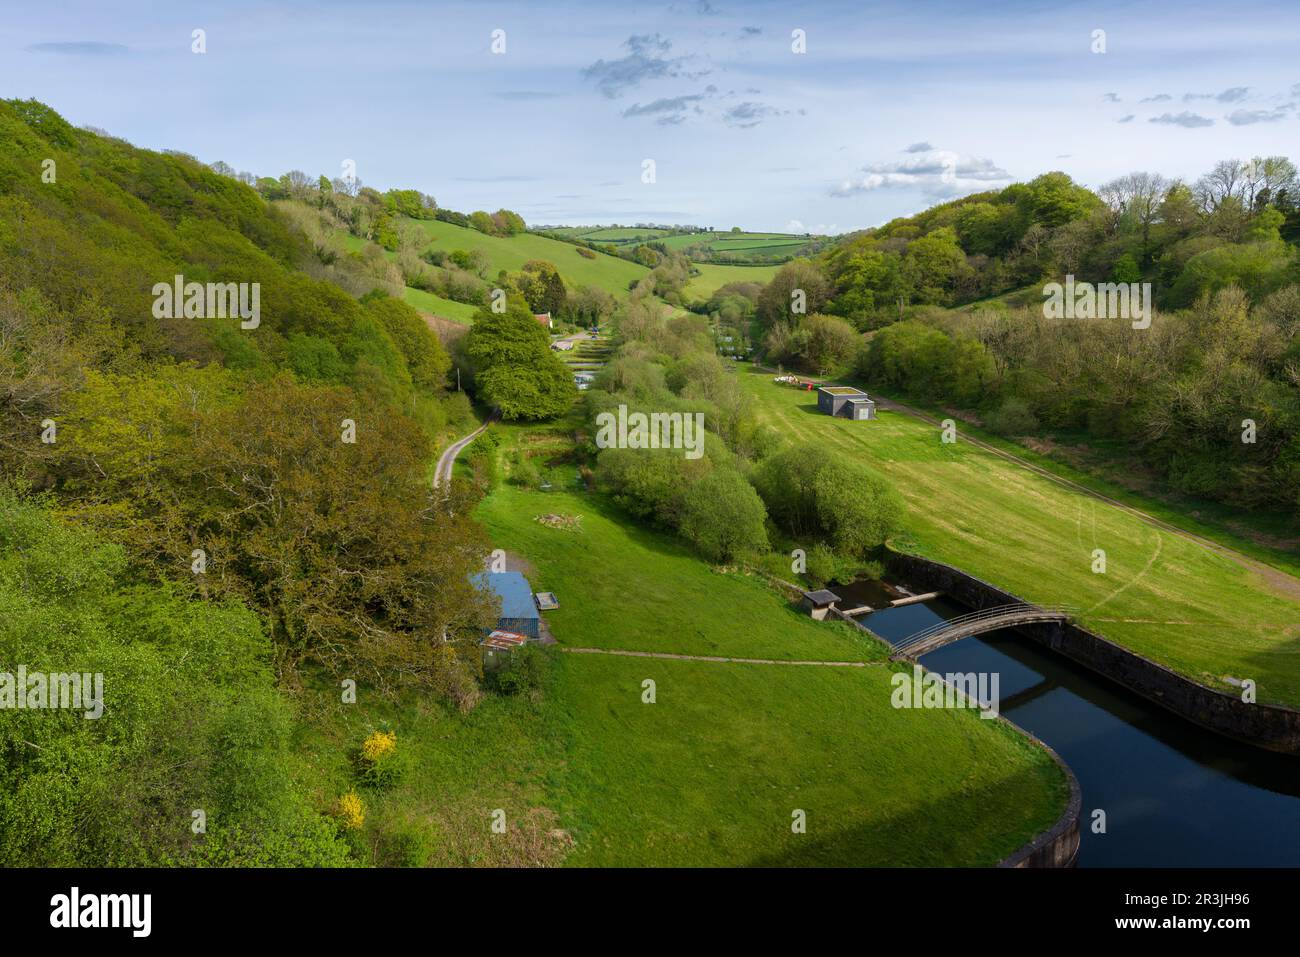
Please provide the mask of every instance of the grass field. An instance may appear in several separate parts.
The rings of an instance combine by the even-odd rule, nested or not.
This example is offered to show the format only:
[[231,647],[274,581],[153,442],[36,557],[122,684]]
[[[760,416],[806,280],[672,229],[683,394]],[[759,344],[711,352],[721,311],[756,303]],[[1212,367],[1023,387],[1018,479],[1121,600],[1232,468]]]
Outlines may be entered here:
[[[906,548],[952,564],[1031,601],[1079,607],[1082,622],[1107,637],[1207,685],[1233,691],[1226,677],[1254,679],[1260,701],[1300,706],[1300,602],[1276,578],[1140,521],[1134,516],[962,442],[944,446],[935,427],[908,416],[886,411],[875,421],[855,423],[818,414],[814,395],[771,383],[771,374],[748,370],[740,375],[762,419],[791,438],[818,441],[877,467],[897,488],[908,504]],[[1106,573],[1092,572],[1094,548],[1106,551]]]
[[[716,573],[667,535],[640,528],[601,497],[583,492],[532,492],[503,485],[479,506],[494,542],[531,562],[534,589],[555,591],[562,607],[547,618],[561,645],[740,657],[868,661],[862,668],[832,668],[558,654],[555,681],[546,702],[548,728],[561,728],[568,748],[563,771],[550,777],[552,805],[577,842],[566,863],[582,865],[822,864],[991,865],[1056,819],[1065,798],[1061,774],[1045,752],[1002,724],[980,720],[972,711],[900,711],[890,707],[890,669],[881,646],[845,625],[813,622],[757,580],[733,573]],[[553,530],[533,520],[542,513],[581,514],[581,530]],[[807,813],[808,833],[792,834],[791,815],[797,808]],[[642,681],[656,682],[656,704],[642,703]]]
[[446,299],[422,290],[406,287],[403,296],[406,302],[418,310],[468,325],[479,307],[474,305]]
[[553,263],[570,286],[587,285],[602,288],[621,299],[627,296],[630,283],[644,277],[648,272],[647,267],[598,252],[595,259],[588,259],[578,253],[579,246],[529,233],[508,237],[493,237],[465,227],[439,221],[418,221],[429,236],[434,248],[449,253],[455,250],[481,249],[489,261],[488,275],[493,276],[501,269],[516,273],[527,261],[538,259]]
[[767,284],[781,267],[774,265],[750,266],[698,263],[694,267],[699,270],[699,275],[692,277],[685,287],[684,294],[688,300],[707,299],[721,286],[734,282],[754,282]]

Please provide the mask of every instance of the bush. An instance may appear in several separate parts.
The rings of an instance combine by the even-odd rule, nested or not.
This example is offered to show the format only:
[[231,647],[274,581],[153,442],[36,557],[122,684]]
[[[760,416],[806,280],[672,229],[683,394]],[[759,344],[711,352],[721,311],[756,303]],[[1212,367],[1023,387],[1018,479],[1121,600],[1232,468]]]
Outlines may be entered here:
[[999,408],[988,414],[985,421],[989,429],[1001,435],[1029,435],[1035,433],[1039,427],[1039,420],[1025,401],[1014,397],[1008,397]]
[[392,823],[381,828],[376,835],[375,851],[376,865],[383,867],[396,867],[415,868],[428,866],[431,858],[436,849],[436,840],[430,828],[411,822]]
[[728,562],[746,553],[763,551],[767,549],[766,510],[756,491],[739,472],[729,469],[717,469],[690,487],[685,496],[680,530],[682,534],[707,558],[715,562]]
[[499,668],[489,673],[491,686],[500,693],[508,695],[517,695],[541,690],[545,682],[549,664],[547,653],[540,647],[534,644],[526,644],[515,649],[504,664]]
[[375,788],[385,788],[390,787],[400,781],[406,772],[406,752],[398,750],[396,733],[390,731],[376,730],[366,737],[357,752],[356,759],[360,777],[363,784]]

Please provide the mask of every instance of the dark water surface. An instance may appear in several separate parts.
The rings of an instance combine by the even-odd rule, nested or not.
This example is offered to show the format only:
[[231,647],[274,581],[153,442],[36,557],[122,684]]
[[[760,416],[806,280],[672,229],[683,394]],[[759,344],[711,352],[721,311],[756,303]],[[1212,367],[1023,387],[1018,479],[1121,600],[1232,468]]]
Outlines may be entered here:
[[[1082,791],[1080,866],[1300,866],[1300,759],[1252,748],[1205,731],[1015,632],[1004,631],[959,641],[920,659],[931,671],[1000,673],[1001,713],[1051,746],[1074,771]],[[873,613],[859,620],[878,635],[894,642],[938,621],[966,613],[970,609],[943,598]],[[1107,834],[1092,833],[1093,809],[1105,810]]]

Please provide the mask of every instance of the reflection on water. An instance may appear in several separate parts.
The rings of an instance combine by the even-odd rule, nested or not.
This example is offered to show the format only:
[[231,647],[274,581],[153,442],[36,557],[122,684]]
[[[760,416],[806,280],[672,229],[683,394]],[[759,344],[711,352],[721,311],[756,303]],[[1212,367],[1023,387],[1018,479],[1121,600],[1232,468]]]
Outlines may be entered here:
[[[924,666],[938,672],[999,672],[1002,714],[1053,747],[1076,774],[1082,791],[1080,866],[1297,866],[1300,856],[1300,759],[1255,749],[1207,732],[1028,639],[1009,630],[966,639],[922,657]],[[873,613],[861,621],[874,632],[891,641],[970,610],[945,598]],[[1092,833],[1093,809],[1105,810],[1107,834]]]

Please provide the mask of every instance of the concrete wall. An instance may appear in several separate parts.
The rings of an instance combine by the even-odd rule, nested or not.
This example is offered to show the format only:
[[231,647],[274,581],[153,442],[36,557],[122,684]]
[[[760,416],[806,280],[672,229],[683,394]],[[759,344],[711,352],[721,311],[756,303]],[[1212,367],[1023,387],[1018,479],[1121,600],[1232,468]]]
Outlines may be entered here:
[[999,863],[999,868],[1063,868],[1075,866],[1080,843],[1079,818],[1081,811],[1081,790],[1075,776],[1069,767],[1051,747],[1013,722],[999,716],[1001,720],[1006,721],[1047,751],[1065,774],[1069,789],[1069,797],[1066,808],[1055,824]]
[[[1081,808],[1081,791],[1077,779],[1070,768],[1051,747],[1028,731],[1002,715],[998,715],[997,720],[1008,725],[1046,751],[1061,769],[1067,781],[1069,796],[1066,807],[1053,826],[1035,836],[1032,840],[997,864],[999,868],[1022,868],[1073,867],[1076,863],[1080,840],[1078,825]],[[890,644],[857,620],[833,607],[831,616],[855,626],[885,644]]]
[[[1069,621],[1023,625],[1015,630],[1135,692],[1170,711],[1211,731],[1267,749],[1300,756],[1300,711],[1268,704],[1246,704],[1239,697],[1204,686]],[[915,556],[891,552],[890,569],[915,587],[942,591],[976,610],[1025,600],[948,565]]]

